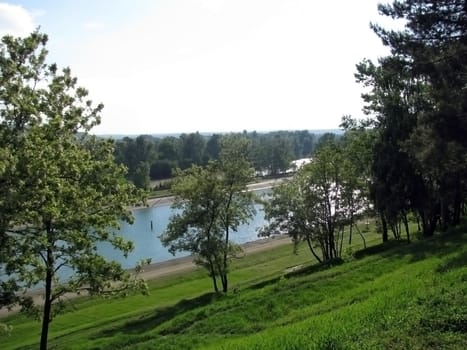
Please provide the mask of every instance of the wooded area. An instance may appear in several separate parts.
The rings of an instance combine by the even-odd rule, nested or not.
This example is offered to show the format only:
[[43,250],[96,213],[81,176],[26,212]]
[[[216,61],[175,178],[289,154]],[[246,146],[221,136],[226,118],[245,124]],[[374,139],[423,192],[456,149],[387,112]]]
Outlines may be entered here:
[[221,141],[223,137],[232,136],[249,139],[249,147],[246,157],[253,165],[258,174],[267,174],[273,176],[280,174],[290,168],[290,162],[295,159],[310,157],[313,153],[326,140],[339,136],[333,133],[314,133],[304,130],[300,131],[250,132],[223,134],[203,135],[198,132],[177,136],[156,137],[148,135],[142,135],[135,137],[126,137],[116,141],[116,160],[128,168],[128,177],[137,187],[149,189],[151,180],[155,180],[172,178],[178,168],[184,170],[194,165],[205,166],[210,161],[219,159]]

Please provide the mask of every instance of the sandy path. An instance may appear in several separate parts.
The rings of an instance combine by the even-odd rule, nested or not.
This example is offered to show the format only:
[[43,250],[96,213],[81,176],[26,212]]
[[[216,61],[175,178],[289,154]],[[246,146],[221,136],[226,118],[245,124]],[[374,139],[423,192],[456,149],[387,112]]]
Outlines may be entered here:
[[[186,256],[188,257],[177,258],[162,262],[148,265],[140,275],[140,276],[146,280],[156,279],[156,278],[190,271],[197,267],[193,262],[191,256]],[[273,248],[284,244],[291,243],[291,239],[286,236],[276,236],[270,238],[262,239],[246,243],[242,245],[245,255],[259,252]],[[0,318],[2,318],[17,313],[19,308],[15,307],[10,311],[5,308],[0,309]],[[33,299],[36,304],[41,304],[43,300],[42,292],[32,292]],[[68,294],[63,298],[70,299],[77,297],[77,294]]]

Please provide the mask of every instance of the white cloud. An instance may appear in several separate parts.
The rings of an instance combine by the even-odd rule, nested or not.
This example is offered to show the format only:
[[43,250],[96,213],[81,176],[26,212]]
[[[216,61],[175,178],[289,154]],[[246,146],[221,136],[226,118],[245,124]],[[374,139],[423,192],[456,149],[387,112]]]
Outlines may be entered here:
[[16,36],[26,36],[34,30],[36,26],[34,22],[34,18],[33,14],[29,12],[21,6],[4,3],[0,3],[0,37],[8,34]]

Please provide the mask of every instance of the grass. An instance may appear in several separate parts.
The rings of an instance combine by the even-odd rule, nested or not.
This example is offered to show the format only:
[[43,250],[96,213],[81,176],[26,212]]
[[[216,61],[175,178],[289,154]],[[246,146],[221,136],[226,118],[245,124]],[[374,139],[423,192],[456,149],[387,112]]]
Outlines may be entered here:
[[[223,295],[209,294],[210,282],[202,270],[163,278],[150,282],[151,292],[150,297],[132,296],[125,299],[109,300],[83,299],[74,301],[77,309],[60,316],[52,323],[50,349],[237,349],[467,349],[467,236],[465,225],[462,230],[411,244],[398,242],[382,245],[375,233],[369,236],[369,248],[361,251],[357,237],[348,257],[327,266],[314,266],[304,246],[295,255],[291,254],[291,246],[284,246],[234,261],[230,275],[233,292]],[[10,336],[0,339],[3,349],[31,349],[37,347],[39,324],[17,315],[9,320],[15,328]],[[301,268],[289,272],[294,265]]]
[[149,199],[159,198],[166,197],[173,195],[173,194],[170,189],[163,189],[161,190],[151,190],[149,194]]

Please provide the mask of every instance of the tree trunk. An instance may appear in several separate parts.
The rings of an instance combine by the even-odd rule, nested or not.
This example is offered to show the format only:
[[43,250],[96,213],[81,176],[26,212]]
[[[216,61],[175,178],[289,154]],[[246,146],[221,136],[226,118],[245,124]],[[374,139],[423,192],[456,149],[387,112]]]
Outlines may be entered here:
[[223,291],[226,294],[228,290],[228,281],[227,272],[228,264],[229,240],[229,233],[230,219],[229,212],[232,201],[233,195],[234,195],[232,185],[233,187],[233,183],[231,183],[229,189],[229,198],[226,206],[225,213],[225,237],[223,257],[222,266],[221,279]]
[[394,224],[392,220],[389,221],[390,230],[392,231],[394,238],[394,239],[398,240],[399,239],[397,231],[397,224]]
[[211,277],[213,284],[214,291],[215,291],[216,293],[220,291],[219,290],[217,283],[215,268],[213,262],[211,258],[208,259],[208,260],[210,271]]
[[341,236],[339,244],[339,249],[338,256],[341,257],[342,255],[343,246],[344,236],[345,226],[342,226],[341,229]]
[[350,222],[349,233],[349,239],[348,244],[351,245],[352,241],[352,235],[353,229],[352,231],[353,225],[353,214],[351,214]]
[[361,236],[365,250],[367,248],[366,241],[364,236],[359,228],[357,224],[354,224],[355,227],[360,236]]
[[441,199],[440,206],[440,229],[442,232],[446,232],[448,228],[449,220],[449,210],[447,205],[446,204],[444,199]]
[[333,231],[332,231],[330,232],[329,233],[329,244],[330,258],[336,258],[337,256],[335,237],[335,235]]
[[[49,325],[51,321],[52,297],[52,283],[53,269],[53,265],[49,265],[47,268],[45,283],[45,296],[43,313],[42,320],[42,324],[40,344],[40,350],[47,350],[48,337]],[[52,252],[49,247],[47,250],[47,257],[48,263],[53,262],[53,257]]]
[[407,241],[407,243],[410,243],[411,241],[409,229],[409,226],[407,216],[405,212],[402,217],[403,219],[404,226],[406,231]]
[[319,258],[319,257],[314,250],[312,244],[311,239],[308,235],[306,239],[306,240],[311,253],[312,253],[312,255],[316,258],[319,263],[322,263],[322,259]]
[[429,216],[425,211],[422,211],[421,215],[422,223],[422,228],[423,236],[426,237],[431,237],[435,234],[434,233],[438,219],[437,215],[433,215]]
[[459,225],[461,220],[462,206],[462,196],[460,188],[461,186],[459,185],[456,191],[454,199],[453,212],[453,225],[455,226]]
[[222,288],[223,292],[223,293],[227,293],[228,289],[228,282],[227,273],[225,272],[224,271],[221,275]]
[[382,240],[383,242],[387,242],[388,240],[388,232],[387,223],[383,212],[381,211],[380,210],[380,215],[382,227]]
[[322,255],[322,261],[326,261],[329,260],[328,245],[328,237],[321,232],[319,232],[319,242],[321,247]]
[[219,289],[217,284],[217,280],[215,275],[212,275],[211,277],[212,279],[214,291],[217,293],[219,292]]
[[227,270],[228,260],[229,240],[229,228],[230,227],[226,226],[225,233],[225,242],[223,256],[222,266],[221,279],[223,291],[225,293],[227,293],[228,289]]

